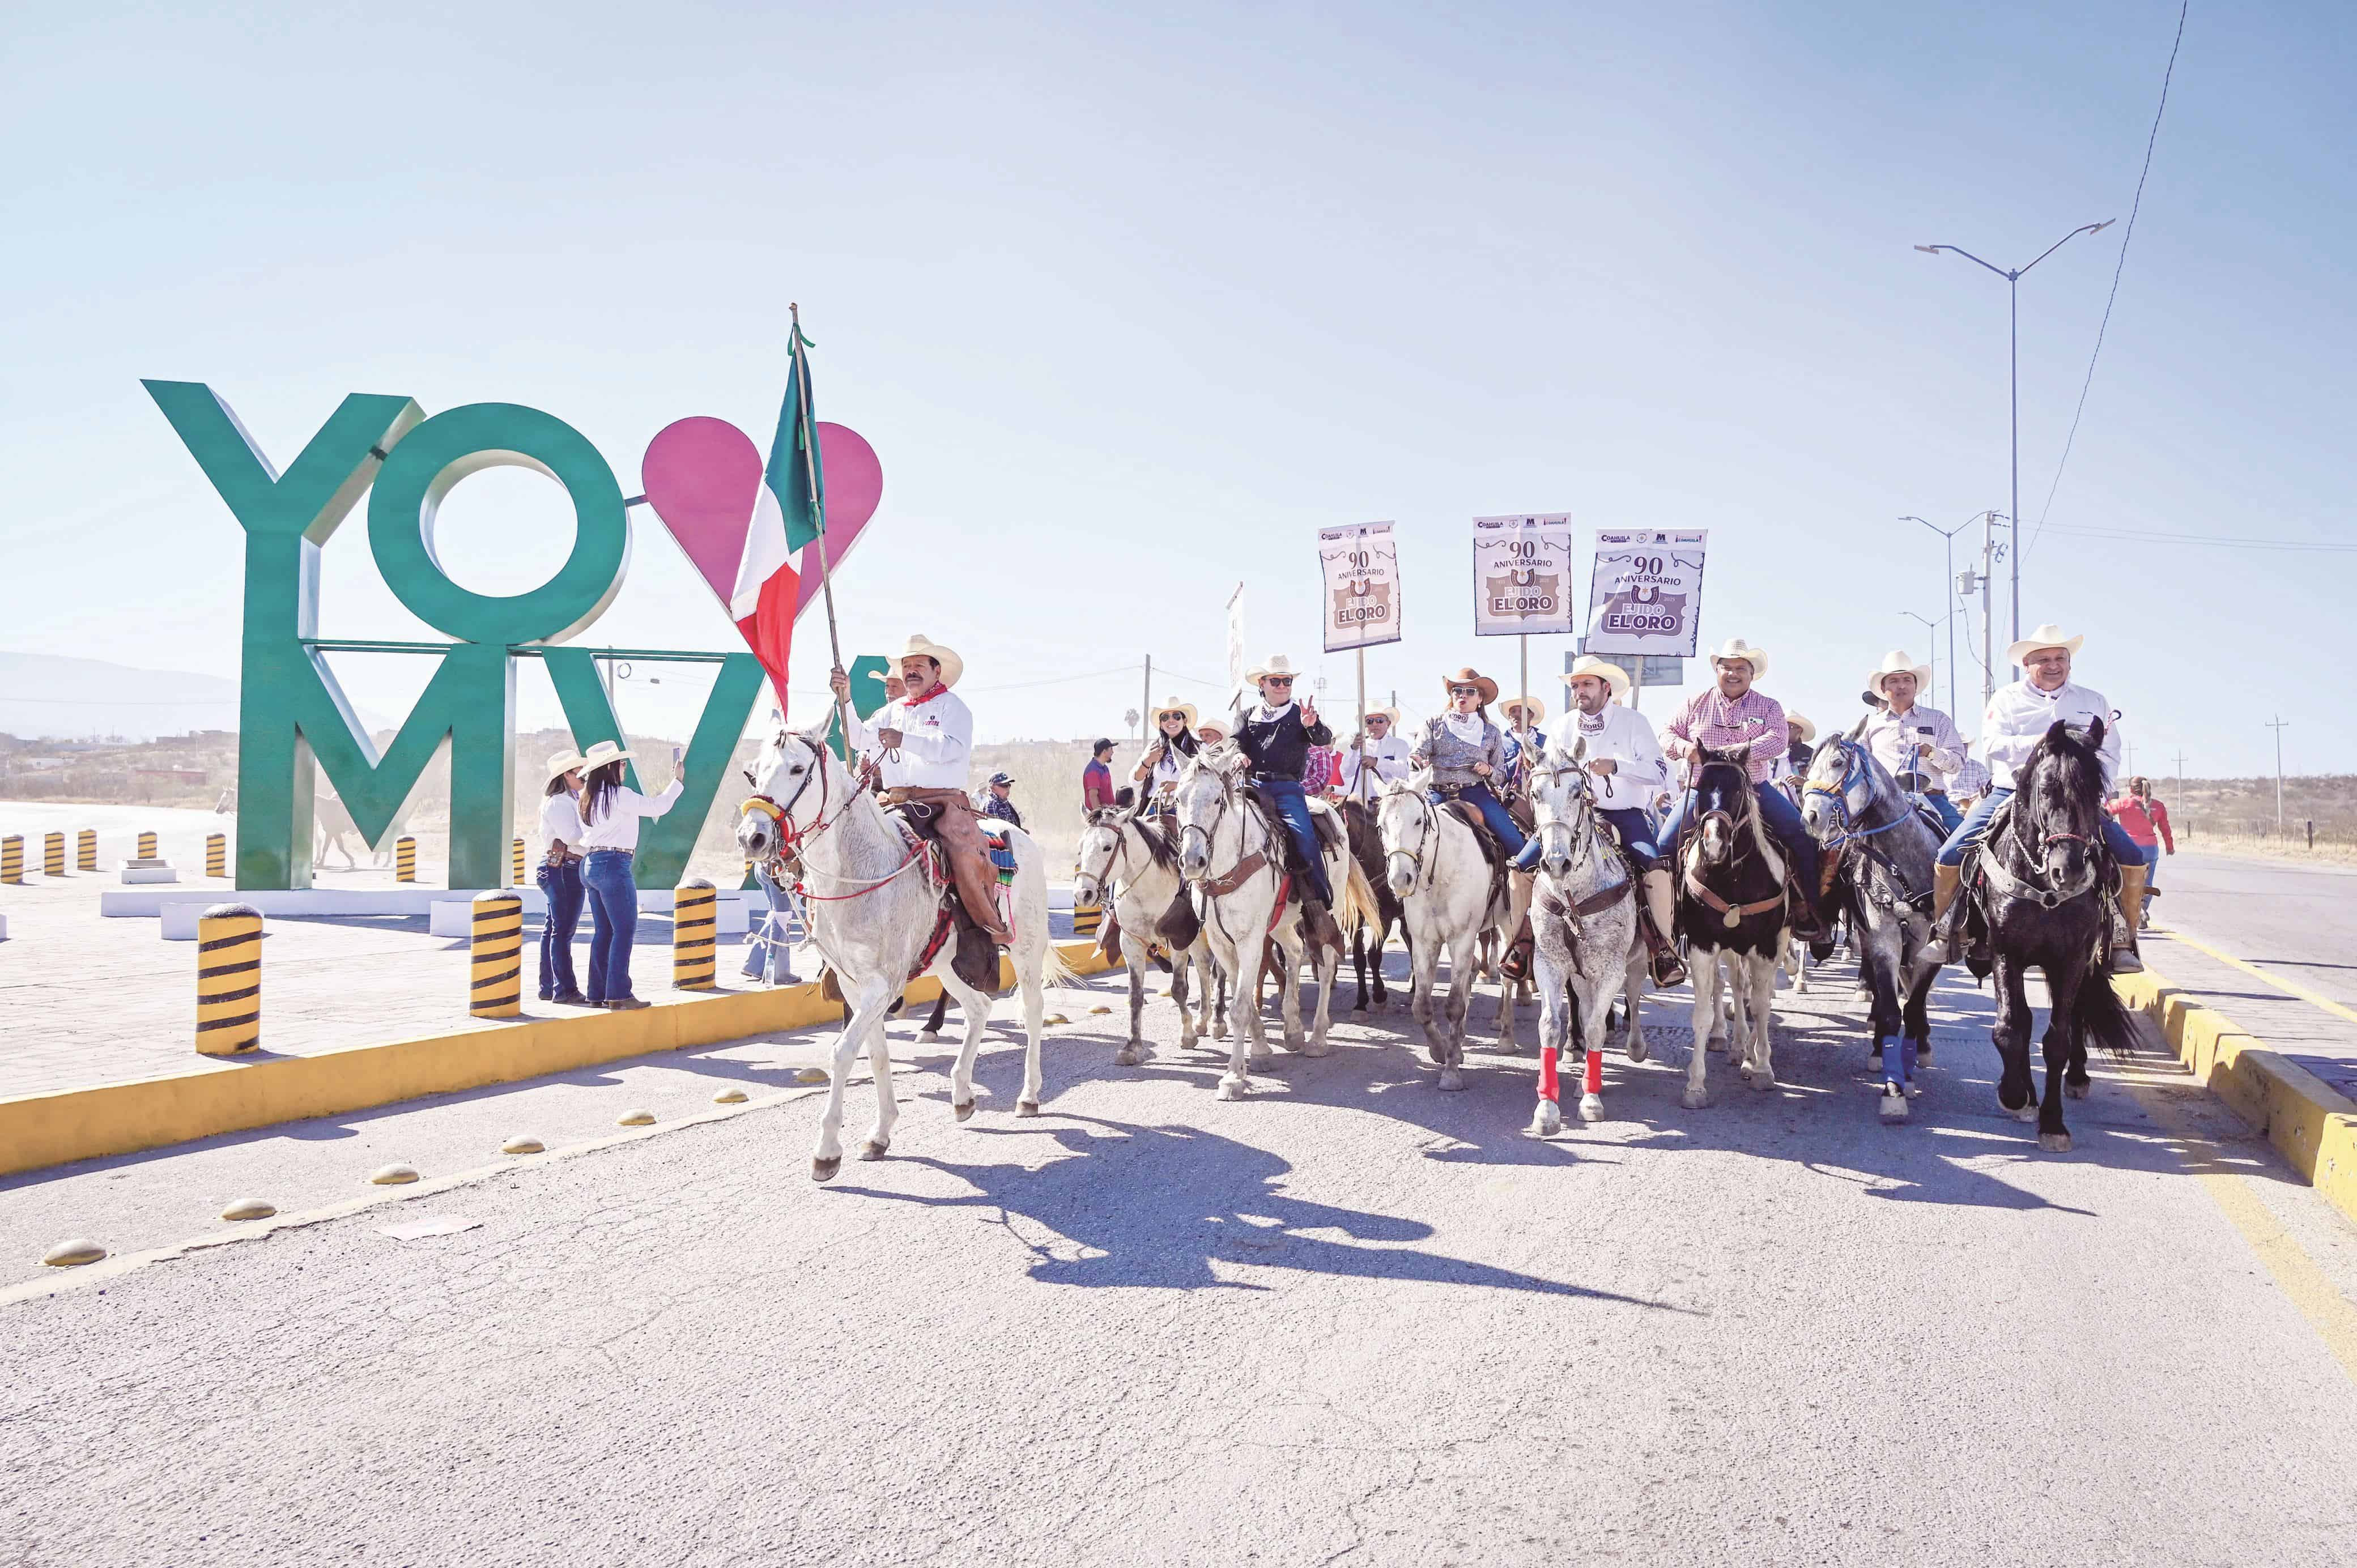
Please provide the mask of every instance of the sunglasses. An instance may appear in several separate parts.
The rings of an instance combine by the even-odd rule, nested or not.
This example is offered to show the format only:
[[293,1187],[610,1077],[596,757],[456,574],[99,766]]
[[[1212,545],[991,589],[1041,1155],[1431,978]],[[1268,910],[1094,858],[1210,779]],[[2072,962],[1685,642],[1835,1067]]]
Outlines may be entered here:
[[1265,685],[1275,685],[1289,687],[1294,683],[1294,678],[1289,676],[1269,676],[1264,678],[1261,683]]
[[1465,685],[1449,687],[1449,693],[1452,696],[1473,695],[1480,695],[1480,689],[1475,686]]

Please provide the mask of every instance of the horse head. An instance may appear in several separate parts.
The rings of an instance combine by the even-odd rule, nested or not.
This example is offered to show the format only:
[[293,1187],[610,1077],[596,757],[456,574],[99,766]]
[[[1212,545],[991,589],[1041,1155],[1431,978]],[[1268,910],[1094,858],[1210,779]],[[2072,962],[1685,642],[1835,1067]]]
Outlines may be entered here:
[[1232,778],[1246,763],[1241,752],[1232,743],[1224,742],[1200,749],[1181,771],[1171,794],[1172,813],[1179,840],[1179,871],[1186,881],[1200,882],[1209,875],[1215,832],[1234,800]]
[[1832,841],[1865,822],[1877,795],[1896,791],[1897,786],[1885,770],[1854,732],[1818,747],[1803,785],[1801,810],[1806,828],[1820,843]]
[[1695,756],[1698,769],[1692,788],[1693,802],[1689,815],[1699,825],[1701,862],[1706,867],[1719,868],[1730,865],[1737,854],[1736,832],[1758,809],[1749,772],[1749,761],[1753,743],[1747,742],[1723,749],[1698,745]]
[[827,799],[848,799],[849,780],[825,747],[823,724],[801,733],[781,729],[765,746],[745,775],[754,792],[741,806],[735,839],[746,859],[756,863],[777,858],[823,819]]
[[2026,854],[2041,867],[2050,888],[2069,887],[2091,876],[2095,846],[2103,832],[2104,777],[2101,747],[2106,725],[2100,716],[2083,733],[2060,721],[2052,724],[2024,763],[2014,800],[2015,835]]
[[1428,840],[1437,835],[1437,822],[1428,800],[1431,774],[1428,768],[1386,783],[1376,806],[1376,826],[1384,861],[1384,879],[1394,894],[1404,897],[1415,888],[1431,849]]
[[1096,908],[1109,897],[1114,866],[1120,858],[1123,837],[1131,822],[1130,813],[1118,805],[1101,808],[1089,815],[1080,836],[1073,887],[1075,908]]
[[1541,848],[1541,866],[1559,878],[1569,875],[1577,858],[1584,858],[1592,833],[1595,801],[1590,777],[1586,768],[1587,742],[1582,735],[1567,751],[1559,745],[1550,750],[1532,772],[1529,787]]

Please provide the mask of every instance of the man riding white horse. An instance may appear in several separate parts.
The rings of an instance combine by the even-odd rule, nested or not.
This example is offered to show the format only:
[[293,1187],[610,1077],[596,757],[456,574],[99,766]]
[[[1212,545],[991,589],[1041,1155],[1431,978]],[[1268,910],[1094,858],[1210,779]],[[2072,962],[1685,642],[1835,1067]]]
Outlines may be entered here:
[[[989,858],[970,793],[973,720],[969,708],[950,690],[963,675],[963,660],[952,650],[913,634],[899,661],[905,693],[881,709],[871,723],[851,714],[847,739],[854,749],[875,749],[885,805],[919,804],[933,809],[933,830],[945,849],[964,910],[983,935],[1002,948],[1013,942],[996,906],[997,874]],[[848,714],[848,674],[839,667],[831,672],[831,684]]]
[[1304,886],[1301,901],[1304,927],[1312,943],[1340,949],[1342,938],[1331,917],[1332,892],[1326,875],[1323,853],[1302,780],[1308,747],[1331,745],[1332,731],[1319,720],[1313,698],[1295,702],[1296,673],[1286,656],[1278,655],[1247,671],[1247,680],[1260,691],[1261,703],[1243,706],[1232,718],[1233,736],[1263,799],[1282,820],[1294,844]]
[[[1717,751],[1748,745],[1747,768],[1762,822],[1784,851],[1801,895],[1792,934],[1808,940],[1822,940],[1820,854],[1795,803],[1769,781],[1791,741],[1783,707],[1754,686],[1767,670],[1766,653],[1738,639],[1730,639],[1712,659],[1716,684],[1691,696],[1659,733],[1663,751],[1672,761],[1689,762],[1705,745]],[[1690,787],[1676,800],[1655,842],[1674,852],[1694,797]]]
[[[1959,892],[1964,854],[1986,835],[1993,812],[2014,796],[2016,772],[2055,723],[2085,730],[2100,719],[2105,725],[2099,750],[2106,796],[2112,789],[2119,762],[2120,735],[2104,694],[2072,682],[2073,658],[2085,639],[2049,623],[2007,650],[2007,659],[2025,671],[2025,679],[1997,689],[1987,703],[1980,745],[1993,785],[1948,835],[1935,865],[1934,937],[1925,954],[1933,962],[1946,961],[1953,954],[1941,932],[1943,920]],[[2120,871],[2119,912],[2112,944],[2113,972],[2142,972],[2134,940],[2147,874],[2140,848],[2106,812],[2101,816],[2104,837]]]
[[1367,710],[1363,736],[1354,736],[1341,752],[1340,780],[1345,797],[1370,803],[1389,780],[1406,778],[1412,770],[1410,742],[1397,732],[1397,709],[1386,707]]
[[[1665,987],[1682,983],[1687,973],[1671,940],[1674,910],[1674,884],[1645,808],[1666,784],[1667,768],[1659,742],[1642,716],[1613,699],[1626,695],[1631,682],[1624,670],[1595,656],[1582,655],[1563,679],[1577,708],[1557,728],[1567,747],[1573,736],[1585,743],[1584,756],[1599,816],[1611,826],[1639,873],[1644,895],[1640,930],[1650,954],[1654,984]],[[1514,863],[1518,870],[1534,870],[1538,865],[1543,844],[1534,836]]]
[[1947,781],[1962,766],[1965,746],[1949,714],[1919,704],[1916,698],[1932,673],[1929,665],[1916,665],[1904,650],[1891,650],[1867,680],[1867,688],[1887,704],[1867,716],[1859,736],[1905,791],[1922,797],[1953,835],[1963,819],[1948,795]]

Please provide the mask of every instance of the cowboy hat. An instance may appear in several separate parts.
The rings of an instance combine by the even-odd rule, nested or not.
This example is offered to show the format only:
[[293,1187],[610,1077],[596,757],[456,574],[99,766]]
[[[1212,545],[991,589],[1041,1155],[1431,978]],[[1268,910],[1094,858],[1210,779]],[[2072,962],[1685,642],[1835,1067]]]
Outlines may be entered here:
[[1714,666],[1721,662],[1740,660],[1750,664],[1754,683],[1764,679],[1767,667],[1767,657],[1764,650],[1744,642],[1740,638],[1731,638],[1709,659]]
[[1787,725],[1799,729],[1803,742],[1813,744],[1816,737],[1817,732],[1815,725],[1804,715],[1794,710],[1785,711]]
[[1245,683],[1256,687],[1263,679],[1270,677],[1297,677],[1298,673],[1285,654],[1271,655],[1262,662],[1248,669],[1245,674]]
[[614,763],[636,758],[638,754],[611,740],[601,740],[592,744],[577,760],[577,765],[586,772]]
[[1498,688],[1494,681],[1479,673],[1469,666],[1444,678],[1443,693],[1445,698],[1453,696],[1450,688],[1462,684],[1471,684],[1479,689],[1482,704],[1487,705],[1497,701]]
[[1515,708],[1527,704],[1527,723],[1533,726],[1545,720],[1547,711],[1544,703],[1535,696],[1526,697],[1517,694],[1504,699],[1501,711],[1511,714]]
[[1590,655],[1581,655],[1560,679],[1567,687],[1576,679],[1582,676],[1592,676],[1604,680],[1614,696],[1625,696],[1631,685],[1631,677],[1620,666]]
[[548,757],[546,778],[552,780],[562,775],[582,767],[585,759],[580,753],[569,751],[560,751]]
[[1401,727],[1401,720],[1399,711],[1394,707],[1372,707],[1366,710],[1365,716],[1369,722],[1379,717],[1383,718],[1395,731]]
[[[1227,738],[1227,730],[1223,725],[1215,720],[1206,722],[1197,727],[1198,741],[1206,744],[1215,744]],[[1202,740],[1204,732],[1210,732],[1211,738],[1207,743]]]
[[938,664],[940,683],[945,687],[953,687],[962,676],[963,666],[962,658],[952,650],[934,643],[922,634],[911,634],[903,651],[895,660],[896,668],[899,660],[920,656],[932,659]]
[[1911,673],[1916,678],[1919,691],[1930,682],[1932,672],[1929,664],[1916,665],[1904,650],[1894,650],[1886,654],[1882,661],[1869,676],[1867,684],[1867,689],[1878,696],[1885,696],[1884,683],[1886,676],[1895,673]]
[[2083,635],[2067,635],[2054,623],[2045,623],[2038,627],[2030,636],[2010,645],[2007,651],[2007,662],[2019,666],[2029,653],[2046,648],[2060,648],[2075,657],[2084,640]]
[[1191,731],[1198,727],[1199,714],[1195,705],[1174,697],[1168,698],[1154,710],[1151,727],[1157,731],[1164,714],[1178,713],[1184,719],[1186,728]]

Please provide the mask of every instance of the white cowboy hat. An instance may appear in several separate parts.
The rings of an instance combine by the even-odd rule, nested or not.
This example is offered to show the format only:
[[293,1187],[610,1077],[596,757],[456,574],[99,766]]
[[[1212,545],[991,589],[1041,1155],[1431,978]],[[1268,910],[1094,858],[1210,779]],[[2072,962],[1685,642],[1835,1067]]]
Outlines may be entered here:
[[1371,707],[1366,712],[1366,718],[1371,721],[1378,717],[1384,718],[1395,732],[1401,727],[1401,717],[1397,707]]
[[581,754],[570,751],[560,751],[548,757],[546,778],[552,780],[564,774],[582,767],[586,760]]
[[1503,698],[1501,712],[1511,715],[1514,709],[1527,703],[1528,715],[1527,723],[1534,726],[1544,720],[1547,713],[1544,703],[1535,696],[1526,697],[1517,694]]
[[1744,642],[1740,638],[1731,638],[1710,658],[1709,662],[1714,666],[1720,662],[1740,660],[1750,664],[1754,684],[1764,679],[1767,666],[1765,650]]
[[2006,653],[2008,664],[2020,665],[2028,654],[2045,648],[2060,648],[2075,657],[2084,640],[2083,635],[2066,635],[2060,627],[2052,623],[2045,623],[2038,627],[2030,636],[2010,645]]
[[1799,729],[1803,742],[1813,744],[1816,737],[1817,730],[1813,723],[1797,711],[1789,709],[1784,713],[1788,725]]
[[1932,671],[1928,664],[1915,664],[1904,650],[1895,650],[1888,653],[1867,680],[1866,688],[1878,696],[1887,696],[1884,688],[1884,678],[1892,673],[1911,673],[1917,680],[1919,691],[1930,682]]
[[929,657],[935,660],[939,668],[939,682],[945,687],[953,687],[962,676],[963,666],[962,658],[952,650],[934,643],[921,633],[911,634],[904,650],[894,660],[896,672],[899,661],[913,657]]
[[637,758],[638,754],[612,740],[602,740],[592,744],[578,760],[577,764],[586,773],[611,763]]
[[1580,655],[1569,671],[1560,677],[1567,688],[1575,679],[1583,676],[1593,676],[1604,680],[1614,696],[1625,696],[1631,685],[1631,676],[1621,667],[1591,655]]
[[1161,719],[1166,714],[1177,713],[1183,717],[1186,728],[1191,732],[1198,727],[1200,717],[1196,705],[1182,701],[1173,696],[1167,699],[1154,709],[1150,729],[1154,733],[1158,733]]
[[1215,719],[1206,722],[1196,727],[1199,742],[1201,741],[1202,732],[1209,731],[1212,734],[1212,740],[1202,744],[1215,744],[1227,738],[1227,728]]
[[1256,687],[1264,678],[1274,676],[1297,677],[1298,673],[1285,654],[1271,655],[1260,663],[1250,667],[1245,673],[1246,684]]

